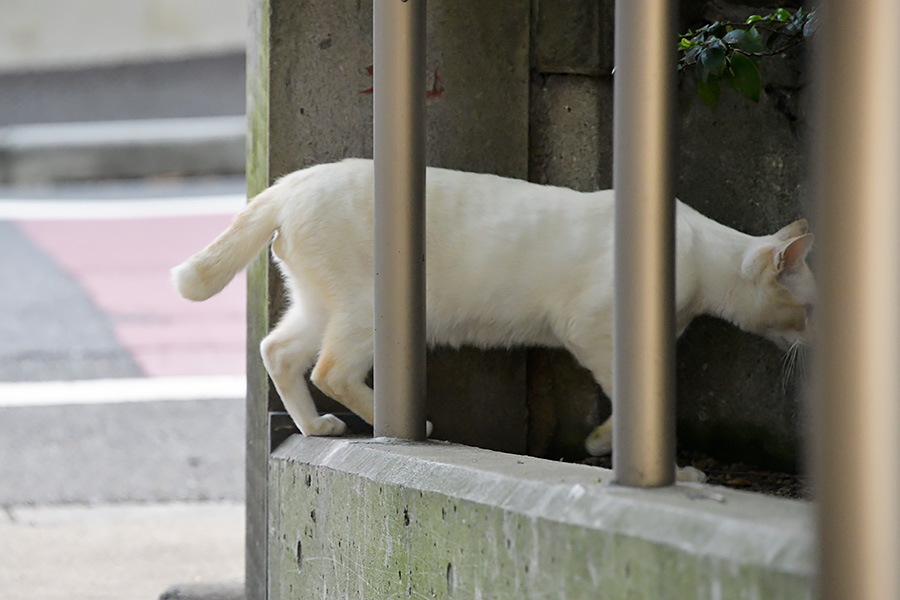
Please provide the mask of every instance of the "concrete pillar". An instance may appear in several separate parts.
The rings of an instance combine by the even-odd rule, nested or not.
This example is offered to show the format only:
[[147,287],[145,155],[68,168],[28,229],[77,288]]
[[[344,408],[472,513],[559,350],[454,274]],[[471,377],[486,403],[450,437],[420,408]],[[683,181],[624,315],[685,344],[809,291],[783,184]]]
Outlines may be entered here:
[[[248,48],[248,193],[255,194],[280,176],[302,167],[346,158],[372,156],[372,0],[252,0]],[[429,0],[426,68],[427,162],[431,165],[528,178],[528,160],[530,3],[526,0],[464,1]],[[511,353],[443,350],[428,354],[429,418],[435,423],[435,436],[510,451],[525,451],[526,425],[524,350]],[[266,598],[267,463],[272,441],[283,439],[283,430],[273,432],[270,422],[282,423],[280,401],[269,383],[259,358],[258,345],[284,308],[285,300],[279,277],[267,259],[262,258],[252,267],[249,279],[247,504],[248,508],[247,583],[249,600]],[[339,411],[343,408],[319,394],[315,395],[321,411]],[[484,413],[480,428],[469,427],[472,410]]]

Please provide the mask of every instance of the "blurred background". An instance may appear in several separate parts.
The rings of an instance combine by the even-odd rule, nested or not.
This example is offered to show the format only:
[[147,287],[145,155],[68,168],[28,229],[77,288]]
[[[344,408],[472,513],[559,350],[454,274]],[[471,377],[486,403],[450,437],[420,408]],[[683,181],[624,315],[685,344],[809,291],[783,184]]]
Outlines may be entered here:
[[205,587],[238,591],[243,574],[245,296],[244,279],[235,280],[220,296],[200,305],[184,301],[170,288],[168,271],[217,235],[243,203],[246,0],[0,0],[0,253],[0,524],[0,600],[153,599],[175,584],[173,598]]

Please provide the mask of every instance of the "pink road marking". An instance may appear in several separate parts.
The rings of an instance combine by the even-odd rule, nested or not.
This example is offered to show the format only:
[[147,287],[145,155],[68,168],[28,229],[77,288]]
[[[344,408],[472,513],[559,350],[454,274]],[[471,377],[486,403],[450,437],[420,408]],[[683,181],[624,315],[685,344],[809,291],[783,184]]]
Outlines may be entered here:
[[203,247],[226,227],[232,217],[225,215],[110,220],[46,221],[25,221],[16,223],[31,239],[79,282],[96,304],[110,316],[118,339],[131,353],[147,376],[240,374],[244,372],[246,351],[245,278],[242,273],[218,295],[200,304],[181,299],[170,283],[169,270]]

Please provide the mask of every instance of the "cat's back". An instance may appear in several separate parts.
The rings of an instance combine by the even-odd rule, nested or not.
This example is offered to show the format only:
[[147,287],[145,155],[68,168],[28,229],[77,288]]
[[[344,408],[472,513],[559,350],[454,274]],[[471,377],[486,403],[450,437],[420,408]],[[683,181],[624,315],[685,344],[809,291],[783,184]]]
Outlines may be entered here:
[[[440,245],[442,254],[457,254],[453,248],[471,255],[476,248],[481,250],[479,258],[511,253],[520,257],[541,247],[545,251],[555,247],[572,260],[578,260],[580,251],[594,255],[608,247],[611,241],[614,204],[613,193],[609,190],[587,194],[566,188],[541,185],[502,176],[428,167],[426,177],[426,228],[430,253]],[[346,242],[371,244],[374,225],[374,163],[367,159],[348,159],[340,162],[319,165],[295,172],[281,179],[276,185],[281,202],[282,235],[313,237],[330,236]]]
[[[480,224],[482,228],[507,228],[507,233],[518,230],[529,236],[537,233],[536,229],[548,232],[561,229],[573,232],[584,226],[587,217],[595,228],[598,221],[612,221],[613,196],[611,191],[584,194],[570,189],[536,184],[513,178],[433,167],[428,167],[426,173],[426,192],[428,229],[436,232],[447,227],[456,228]],[[283,199],[283,219],[293,227],[315,224],[326,226],[328,222],[342,222],[345,228],[350,220],[371,230],[374,219],[374,164],[371,159],[353,159],[318,165],[289,174],[276,184]]]

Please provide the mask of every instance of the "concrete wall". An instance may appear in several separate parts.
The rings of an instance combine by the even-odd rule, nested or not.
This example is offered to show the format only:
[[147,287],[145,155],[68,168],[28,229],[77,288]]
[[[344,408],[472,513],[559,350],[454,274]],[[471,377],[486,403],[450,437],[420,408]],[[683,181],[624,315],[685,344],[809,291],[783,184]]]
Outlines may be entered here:
[[273,600],[300,598],[489,598],[493,600],[539,598],[634,598],[659,600],[756,598],[770,600],[799,600],[810,597],[814,550],[811,507],[802,503],[689,484],[654,491],[611,487],[611,471],[445,444],[393,444],[369,440],[329,440],[294,436],[274,453],[271,463],[269,598]]

